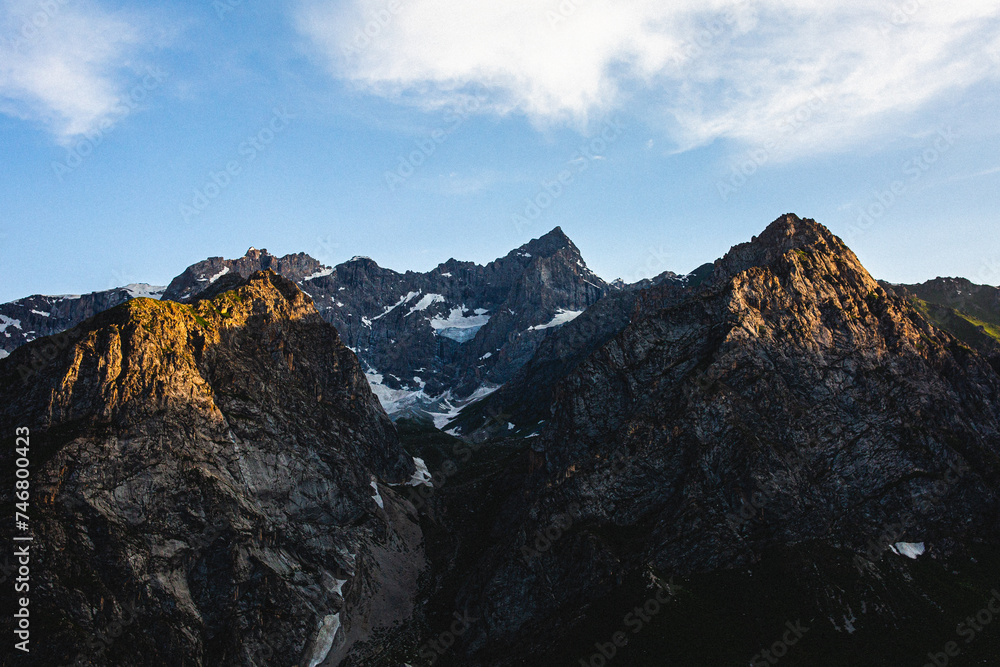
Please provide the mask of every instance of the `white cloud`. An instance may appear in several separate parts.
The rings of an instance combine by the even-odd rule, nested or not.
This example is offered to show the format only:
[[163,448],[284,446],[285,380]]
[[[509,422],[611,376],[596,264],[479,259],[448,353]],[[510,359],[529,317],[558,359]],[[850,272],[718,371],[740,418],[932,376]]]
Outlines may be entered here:
[[358,0],[343,3],[302,0],[297,18],[299,28],[315,44],[335,75],[372,93],[430,109],[452,104],[456,94],[484,85],[490,92],[486,111],[523,114],[539,124],[570,123],[578,126],[618,108],[635,109],[661,126],[681,150],[725,137],[756,145],[777,141],[790,152],[849,146],[950,94],[997,76],[996,46],[1000,37],[1000,4],[983,0],[954,3],[914,0],[898,5],[875,5],[867,0],[671,0],[633,0],[625,4],[604,0]]
[[127,87],[143,77],[145,72],[135,61],[136,53],[148,41],[146,24],[137,14],[121,11],[111,12],[84,0],[1,0],[0,34],[5,38],[0,41],[0,112],[42,124],[63,143],[115,121],[122,113]]

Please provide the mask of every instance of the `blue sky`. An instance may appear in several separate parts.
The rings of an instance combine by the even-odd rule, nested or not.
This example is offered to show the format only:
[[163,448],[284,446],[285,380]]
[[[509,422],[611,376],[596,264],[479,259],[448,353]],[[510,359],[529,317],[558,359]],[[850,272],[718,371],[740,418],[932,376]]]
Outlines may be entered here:
[[845,239],[875,276],[902,283],[956,274],[989,284],[1000,284],[1000,124],[996,123],[1000,72],[1000,5],[976,1],[953,6],[921,0],[884,4],[846,0],[833,8],[819,0],[633,1],[625,6],[604,0],[356,0],[344,2],[228,0],[150,4],[93,0],[0,0],[0,302],[36,293],[80,293],[135,282],[164,284],[190,264],[209,256],[238,257],[251,245],[278,254],[304,251],[331,265],[362,253],[393,269],[427,270],[451,257],[486,262],[560,224],[599,276],[634,281],[669,269],[682,273],[719,256],[786,211],[815,218]]

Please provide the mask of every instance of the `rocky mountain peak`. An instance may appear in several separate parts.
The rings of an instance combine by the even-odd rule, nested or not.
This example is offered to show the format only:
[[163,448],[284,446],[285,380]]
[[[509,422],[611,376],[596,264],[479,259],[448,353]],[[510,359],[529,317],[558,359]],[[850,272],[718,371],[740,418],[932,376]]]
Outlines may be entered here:
[[[409,616],[413,604],[398,591],[414,591],[423,561],[419,529],[393,487],[409,479],[416,469],[369,387],[357,359],[294,283],[268,269],[248,276],[237,288],[190,304],[139,298],[107,311],[68,331],[48,363],[25,386],[15,370],[45,339],[19,347],[0,369],[0,426],[11,433],[15,424],[31,424],[31,443],[46,455],[32,461],[33,487],[44,501],[33,507],[32,526],[40,547],[31,554],[46,564],[32,581],[32,601],[48,611],[37,625],[48,641],[32,650],[33,664],[304,664],[336,663],[370,627],[391,628]],[[110,635],[119,639],[99,644],[78,639]],[[11,450],[0,453],[0,465],[14,466]],[[336,647],[328,638],[339,631]]]
[[580,254],[578,249],[572,241],[558,225],[547,233],[536,239],[533,239],[510,253],[514,255],[521,255],[528,254],[539,257],[551,257],[561,250],[568,250],[576,255]]
[[358,255],[353,257],[337,266],[350,267],[354,270],[360,269],[369,270],[383,270],[376,261],[370,257]]
[[867,275],[854,253],[824,226],[812,219],[803,219],[793,214],[786,214],[774,221],[758,236],[753,237],[751,241],[734,246],[724,257],[716,261],[714,281],[724,281],[754,267],[766,267],[793,250],[799,253],[818,253],[828,257],[837,256],[840,264],[848,264]]
[[299,281],[322,272],[325,267],[317,260],[303,253],[291,254],[279,258],[266,251],[251,247],[243,257],[236,259],[225,259],[221,257],[213,257],[190,266],[170,283],[163,295],[163,299],[188,302],[227,275],[234,274],[246,278],[258,271],[269,269],[281,274],[294,281]]

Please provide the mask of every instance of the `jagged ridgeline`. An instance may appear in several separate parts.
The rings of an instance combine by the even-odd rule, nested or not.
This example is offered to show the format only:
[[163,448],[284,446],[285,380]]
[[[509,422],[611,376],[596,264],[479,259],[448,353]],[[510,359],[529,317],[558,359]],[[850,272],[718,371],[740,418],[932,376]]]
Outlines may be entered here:
[[[335,329],[318,315],[311,300],[289,281],[268,271],[254,274],[237,288],[190,304],[136,299],[103,313],[69,332],[59,354],[24,384],[16,369],[44,339],[24,346],[0,364],[0,423],[5,434],[18,426],[30,427],[33,501],[32,616],[36,642],[18,664],[177,665],[314,665],[344,656],[359,639],[393,627],[412,614],[417,578],[424,566],[421,535],[412,507],[398,498],[393,486],[409,481],[416,469],[369,387],[355,355],[343,345]],[[14,466],[10,448],[3,448],[3,469]],[[12,502],[5,484],[4,507]]]
[[[624,664],[772,665],[760,652],[788,635],[796,645],[779,647],[787,665],[917,665],[954,639],[958,622],[984,607],[998,583],[1000,518],[1000,379],[985,358],[951,335],[932,326],[910,302],[885,292],[837,237],[813,221],[785,215],[751,242],[734,247],[695,291],[655,288],[639,294],[628,318],[603,311],[593,325],[579,318],[539,349],[543,362],[527,364],[510,386],[545,385],[551,398],[539,436],[529,438],[516,471],[495,487],[500,506],[446,607],[478,609],[481,622],[464,637],[453,664],[582,664],[601,664],[611,653]],[[630,612],[655,596],[655,583],[673,580],[672,594],[655,617],[627,628]],[[966,656],[997,659],[1000,631],[961,649]],[[484,402],[515,415],[524,414],[516,392],[499,391]],[[590,327],[603,341],[591,352],[582,333]],[[784,631],[800,621],[811,633],[801,639]],[[628,645],[611,642],[617,630],[625,630]]]
[[[329,268],[302,254],[277,259],[262,251],[195,264],[165,289],[165,300],[133,297],[53,338],[18,343],[0,364],[0,428],[31,427],[34,541],[33,618],[41,642],[25,664],[442,666],[593,665],[852,665],[995,664],[1000,651],[1000,574],[1000,378],[991,346],[997,289],[946,279],[914,287],[877,283],[840,239],[814,221],[786,214],[721,259],[684,277],[669,273],[632,285],[605,283],[588,271],[577,249],[558,229],[485,266],[451,260],[428,273],[395,273],[363,257]],[[384,412],[418,393],[454,406],[472,400],[455,419],[428,420],[418,411]],[[28,314],[7,310],[28,334]]]

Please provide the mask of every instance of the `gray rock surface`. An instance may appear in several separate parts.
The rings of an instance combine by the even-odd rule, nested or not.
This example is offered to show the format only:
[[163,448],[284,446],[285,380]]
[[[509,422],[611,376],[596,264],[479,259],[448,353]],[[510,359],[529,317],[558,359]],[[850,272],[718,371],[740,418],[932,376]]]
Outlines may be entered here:
[[[408,481],[415,469],[368,385],[356,358],[293,283],[269,271],[254,274],[239,288],[191,305],[139,298],[105,312],[69,332],[59,355],[26,383],[15,370],[43,340],[23,346],[0,364],[0,433],[23,425],[31,429],[32,600],[37,641],[26,664],[171,665],[273,665],[336,664],[349,651],[359,658],[382,649],[371,641],[412,614],[418,576],[424,567],[422,536],[412,508],[391,486]],[[5,447],[0,457],[4,470],[13,469],[13,449]],[[5,508],[13,502],[7,485],[0,494]]]

